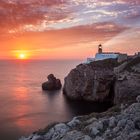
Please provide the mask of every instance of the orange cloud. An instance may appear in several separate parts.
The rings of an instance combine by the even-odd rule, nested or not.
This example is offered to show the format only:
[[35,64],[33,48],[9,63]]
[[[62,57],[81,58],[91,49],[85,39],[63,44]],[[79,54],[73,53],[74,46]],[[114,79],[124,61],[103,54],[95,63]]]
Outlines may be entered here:
[[[77,58],[79,57],[82,58],[88,55],[87,52],[96,51],[92,47],[97,45],[99,43],[104,43],[108,41],[127,30],[135,27],[139,27],[140,19],[139,0],[120,0],[116,1],[112,0],[93,0],[95,1],[89,0],[44,0],[1,0],[0,5],[0,42],[1,50],[0,54],[1,58],[11,58],[13,53],[10,52],[19,50],[23,50],[32,54],[32,58],[53,58],[70,57],[71,56]],[[80,53],[76,52],[80,49]]]
[[13,0],[9,1],[10,0],[1,0],[0,5],[0,32],[3,33],[4,33],[10,30],[15,30],[20,28],[21,26],[26,25],[36,25],[41,24],[43,20],[49,21],[52,20],[59,20],[65,18],[67,15],[67,13],[65,14],[62,12],[60,4],[61,5],[65,3],[65,2],[61,0],[39,0],[41,1],[35,0],[27,0],[29,1],[23,0],[18,1]]
[[[22,50],[27,51],[30,55],[31,53],[33,58],[39,58],[41,54],[43,58],[48,57],[52,57],[54,55],[50,54],[55,52],[55,56],[59,58],[62,54],[64,57],[64,49],[66,54],[67,53],[68,53],[70,49],[77,50],[77,46],[79,49],[81,45],[83,48],[85,44],[86,47],[87,45],[91,46],[91,42],[96,42],[100,43],[101,42],[105,42],[109,40],[113,37],[127,29],[126,27],[123,27],[112,22],[104,22],[106,23],[101,23],[82,26],[80,26],[69,28],[56,30],[52,30],[43,32],[26,32],[20,35],[20,34],[16,37],[12,39],[11,37],[7,43],[7,38],[3,38],[3,40],[1,40],[1,45],[4,47],[0,50],[7,53],[9,50],[16,51]],[[12,54],[7,54],[10,55]]]

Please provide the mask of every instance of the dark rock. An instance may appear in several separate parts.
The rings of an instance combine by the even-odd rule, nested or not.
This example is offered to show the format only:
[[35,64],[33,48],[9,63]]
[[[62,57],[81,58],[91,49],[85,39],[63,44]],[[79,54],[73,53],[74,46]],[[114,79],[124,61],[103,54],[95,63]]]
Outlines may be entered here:
[[71,71],[65,79],[64,87],[63,90],[65,95],[69,98],[77,100],[81,99],[91,101],[110,102],[115,104],[119,104],[123,102],[134,102],[136,97],[140,94],[140,57],[135,57],[123,63],[117,63],[117,61],[113,59],[104,60],[100,61],[96,61],[89,64],[82,64],[78,65],[75,69],[71,70]]
[[44,138],[40,137],[40,138],[35,139],[37,140],[44,140]]
[[137,102],[140,103],[140,94],[136,99]]
[[138,119],[137,117],[134,123],[135,123],[135,128],[140,130],[140,117]]
[[48,81],[53,82],[57,81],[56,80],[56,76],[55,78],[53,74],[50,74],[47,76],[48,80]]
[[51,74],[47,76],[48,80],[48,81],[43,83],[42,85],[42,89],[45,90],[57,90],[61,89],[62,85],[60,80],[59,79],[55,79],[57,78],[52,74]]
[[60,89],[62,86],[60,79],[56,79],[56,89]]
[[135,101],[136,96],[137,98],[137,102],[138,101],[138,97],[137,96],[140,95],[140,57],[136,57],[136,58],[131,59],[133,60],[128,61],[126,66],[122,72],[116,74],[116,78],[114,91],[115,91],[114,96],[114,103],[117,104],[124,102],[133,101]]
[[112,59],[107,59],[109,60],[97,61],[93,62],[89,64],[81,64],[71,71],[65,79],[64,89],[63,90],[67,97],[73,99],[82,99],[90,101],[104,101],[109,99],[105,98],[110,95],[110,92],[112,92],[112,87],[114,82],[114,78],[115,76],[113,70],[113,68],[117,65],[117,61]]

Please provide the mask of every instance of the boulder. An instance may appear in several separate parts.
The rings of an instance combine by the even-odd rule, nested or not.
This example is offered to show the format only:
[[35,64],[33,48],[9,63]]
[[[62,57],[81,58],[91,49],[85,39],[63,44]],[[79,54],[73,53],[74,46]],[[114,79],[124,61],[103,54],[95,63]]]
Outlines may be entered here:
[[111,117],[109,120],[109,127],[112,128],[116,126],[116,122],[115,117]]
[[42,85],[42,89],[45,90],[57,90],[61,89],[62,85],[60,79],[56,79],[56,77],[52,74],[51,74],[47,76],[48,80],[49,81],[44,82]]
[[74,117],[71,121],[66,124],[70,127],[74,127],[80,124],[81,123],[79,119],[76,117]]
[[140,94],[139,96],[137,96],[136,100],[139,104],[140,102]]
[[86,135],[83,133],[79,131],[75,130],[69,132],[60,140],[92,140],[92,138],[90,136]]

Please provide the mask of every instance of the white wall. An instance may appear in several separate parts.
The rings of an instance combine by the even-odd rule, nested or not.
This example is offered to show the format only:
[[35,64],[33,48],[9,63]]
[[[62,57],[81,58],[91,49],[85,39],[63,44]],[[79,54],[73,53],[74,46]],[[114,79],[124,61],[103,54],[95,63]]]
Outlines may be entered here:
[[102,60],[111,58],[114,59],[118,58],[118,54],[106,54],[102,53],[102,54],[97,53],[95,57],[96,62],[98,60]]

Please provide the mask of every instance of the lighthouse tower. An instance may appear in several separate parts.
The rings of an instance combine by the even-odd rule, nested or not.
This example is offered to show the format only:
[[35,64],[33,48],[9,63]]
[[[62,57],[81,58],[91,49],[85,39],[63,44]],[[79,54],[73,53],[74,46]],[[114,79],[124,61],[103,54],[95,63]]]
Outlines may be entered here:
[[98,47],[98,53],[101,54],[103,53],[102,45],[100,44]]
[[115,52],[103,52],[103,49],[101,43],[98,47],[98,53],[96,53],[95,58],[91,57],[92,58],[87,58],[86,64],[87,63],[89,63],[95,61],[109,59],[118,59],[120,56],[121,55],[121,56],[124,55],[124,56],[127,60],[127,54],[120,54],[121,53]]

